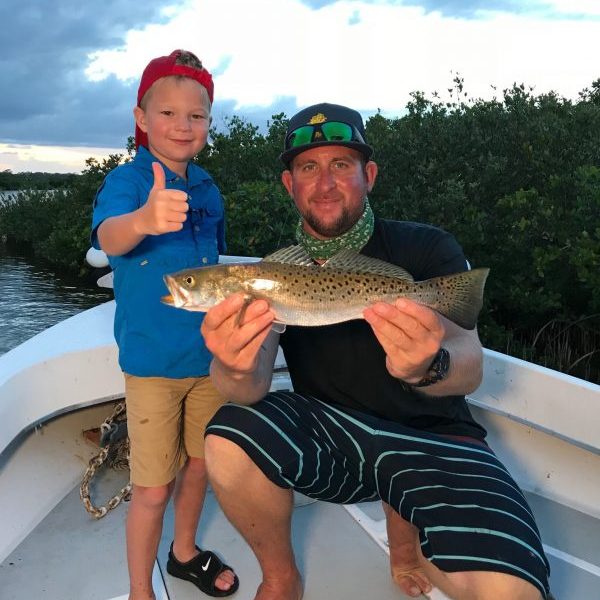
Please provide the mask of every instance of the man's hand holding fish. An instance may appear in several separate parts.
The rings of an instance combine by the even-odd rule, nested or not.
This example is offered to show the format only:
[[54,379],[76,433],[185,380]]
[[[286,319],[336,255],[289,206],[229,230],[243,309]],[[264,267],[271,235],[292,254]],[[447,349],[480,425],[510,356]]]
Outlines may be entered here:
[[428,308],[400,297],[394,304],[381,302],[365,309],[364,314],[365,319],[371,326],[375,335],[385,352],[387,368],[391,375],[408,383],[417,383],[424,375],[440,347],[445,336],[445,328],[441,316]]
[[[447,376],[435,383],[421,389],[420,393],[433,396],[443,396],[473,392],[478,386],[482,378],[481,348],[476,331],[464,330],[448,319],[427,307],[401,297],[394,304],[378,303],[364,310],[364,316],[385,352],[387,370],[392,376],[410,385],[416,384],[425,377],[432,362],[442,347],[452,356],[460,355],[470,358],[465,362],[456,361],[451,368],[463,370],[458,377]],[[469,369],[475,366],[474,370],[465,370],[465,364],[470,365]]]
[[274,315],[266,301],[260,300],[248,304],[243,295],[238,293],[227,298],[208,311],[202,325],[201,331],[208,349],[212,352],[215,357],[211,364],[211,376],[225,384],[230,381],[225,394],[230,400],[243,404],[248,404],[259,400],[264,396],[270,385],[273,364],[279,336],[271,332]]

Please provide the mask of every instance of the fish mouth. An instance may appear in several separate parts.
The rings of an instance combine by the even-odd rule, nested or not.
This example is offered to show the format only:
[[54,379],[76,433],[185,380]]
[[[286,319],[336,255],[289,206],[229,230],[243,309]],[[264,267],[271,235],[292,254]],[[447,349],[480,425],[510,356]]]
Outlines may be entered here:
[[165,304],[179,308],[185,304],[186,300],[179,287],[175,279],[169,275],[165,275],[163,278],[165,284],[170,293],[161,297],[161,301]]

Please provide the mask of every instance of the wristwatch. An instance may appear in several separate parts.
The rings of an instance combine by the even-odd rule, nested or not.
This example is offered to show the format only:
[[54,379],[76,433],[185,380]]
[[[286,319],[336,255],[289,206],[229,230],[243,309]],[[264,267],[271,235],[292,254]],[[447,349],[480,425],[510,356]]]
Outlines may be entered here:
[[450,356],[448,350],[442,347],[438,351],[433,360],[426,373],[421,380],[411,386],[416,388],[425,387],[431,385],[445,379],[449,371],[450,365]]

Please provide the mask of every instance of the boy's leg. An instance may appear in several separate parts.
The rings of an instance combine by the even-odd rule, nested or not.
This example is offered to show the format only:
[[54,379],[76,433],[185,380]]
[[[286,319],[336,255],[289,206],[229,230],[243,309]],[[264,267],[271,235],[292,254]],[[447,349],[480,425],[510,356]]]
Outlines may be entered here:
[[154,598],[152,587],[152,573],[162,530],[163,516],[172,491],[175,477],[185,459],[181,452],[180,435],[180,421],[181,401],[172,389],[172,380],[161,378],[142,378],[125,375],[128,428],[130,443],[130,467],[133,490],[128,512],[126,529],[128,566],[130,578],[130,600],[149,600]]
[[134,484],[127,517],[126,529],[127,547],[127,557],[130,580],[130,600],[150,600],[155,598],[152,586],[152,572],[162,531],[163,517],[172,486],[148,487],[138,486]]
[[174,532],[173,551],[180,562],[186,562],[192,559],[198,552],[196,548],[196,536],[207,485],[206,467],[204,459],[190,457],[179,473],[177,477],[174,495]]
[[[174,511],[175,515],[174,526],[173,554],[179,562],[187,562],[195,557],[198,553],[196,542],[198,527],[207,489],[207,474],[204,456],[204,431],[208,422],[224,401],[208,377],[193,379],[193,384],[190,388],[184,401],[182,432],[183,442],[188,459],[177,476],[174,498]],[[227,570],[217,576],[214,584],[218,589],[227,590],[234,584],[235,576],[231,570]]]

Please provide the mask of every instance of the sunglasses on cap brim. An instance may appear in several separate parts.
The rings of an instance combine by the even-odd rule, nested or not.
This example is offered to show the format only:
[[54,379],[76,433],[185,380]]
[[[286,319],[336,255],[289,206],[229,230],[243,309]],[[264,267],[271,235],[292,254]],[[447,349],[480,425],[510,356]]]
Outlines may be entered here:
[[297,128],[288,134],[285,141],[285,149],[288,150],[313,143],[324,142],[357,142],[365,145],[363,137],[355,127],[347,123],[335,121],[329,121],[320,124],[306,125]]

